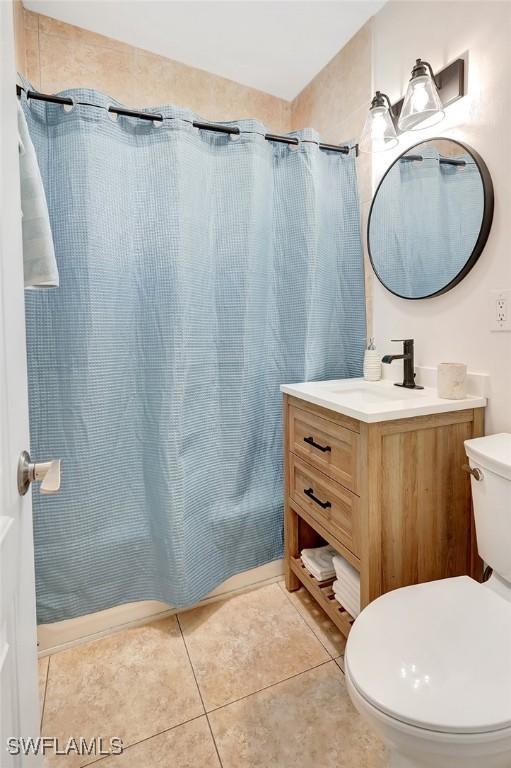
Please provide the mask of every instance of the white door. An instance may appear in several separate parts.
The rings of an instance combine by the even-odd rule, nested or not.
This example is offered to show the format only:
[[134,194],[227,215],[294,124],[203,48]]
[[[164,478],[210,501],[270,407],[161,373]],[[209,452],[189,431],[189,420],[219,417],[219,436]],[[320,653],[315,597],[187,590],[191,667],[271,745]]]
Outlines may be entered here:
[[11,2],[0,1],[0,768],[16,768],[40,763],[40,757],[8,754],[8,739],[15,737],[37,737],[39,733],[39,707],[37,689],[37,658],[31,493],[20,498],[17,488],[17,463],[20,452],[29,448],[28,410],[20,210],[13,26]]

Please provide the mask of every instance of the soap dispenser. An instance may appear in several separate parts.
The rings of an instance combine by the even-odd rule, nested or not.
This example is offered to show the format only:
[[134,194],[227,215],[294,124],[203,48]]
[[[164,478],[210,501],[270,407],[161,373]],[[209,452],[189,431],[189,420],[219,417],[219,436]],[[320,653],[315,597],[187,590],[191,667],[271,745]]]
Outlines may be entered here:
[[363,371],[364,379],[367,381],[379,381],[381,378],[381,363],[380,356],[375,347],[374,338],[370,338],[366,349],[364,355]]

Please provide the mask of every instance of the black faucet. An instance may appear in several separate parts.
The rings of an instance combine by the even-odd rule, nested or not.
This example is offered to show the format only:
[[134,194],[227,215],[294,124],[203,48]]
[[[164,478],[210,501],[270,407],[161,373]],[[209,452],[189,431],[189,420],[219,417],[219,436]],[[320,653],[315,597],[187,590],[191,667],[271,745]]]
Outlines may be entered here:
[[394,360],[403,359],[404,363],[404,373],[403,384],[396,383],[395,386],[397,386],[412,389],[423,389],[423,387],[415,384],[414,359],[414,339],[407,339],[405,340],[392,340],[392,342],[403,342],[403,354],[393,355],[385,355],[382,359],[382,363],[390,364]]

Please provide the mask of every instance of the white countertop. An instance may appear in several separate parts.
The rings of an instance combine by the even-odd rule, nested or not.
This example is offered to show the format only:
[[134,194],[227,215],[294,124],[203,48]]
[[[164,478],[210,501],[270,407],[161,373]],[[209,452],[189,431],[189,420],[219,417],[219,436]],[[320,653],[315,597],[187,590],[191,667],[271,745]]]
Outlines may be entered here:
[[394,382],[387,380],[381,380],[377,382],[367,382],[361,378],[348,379],[280,385],[281,392],[343,414],[358,420],[369,423],[483,407],[487,404],[486,398],[478,395],[468,396],[461,400],[450,400],[439,398],[435,388],[427,387],[421,390],[410,390],[394,386]]

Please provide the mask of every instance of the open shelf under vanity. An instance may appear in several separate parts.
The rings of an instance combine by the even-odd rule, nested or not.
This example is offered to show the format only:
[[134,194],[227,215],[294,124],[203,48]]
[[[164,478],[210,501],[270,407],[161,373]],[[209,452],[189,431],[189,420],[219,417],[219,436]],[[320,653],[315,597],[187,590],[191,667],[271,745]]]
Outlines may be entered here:
[[354,619],[342,606],[335,597],[332,585],[334,579],[330,579],[326,581],[320,582],[306,569],[300,558],[290,558],[290,566],[293,572],[298,578],[302,584],[314,597],[318,603],[328,615],[345,637],[349,632]]

